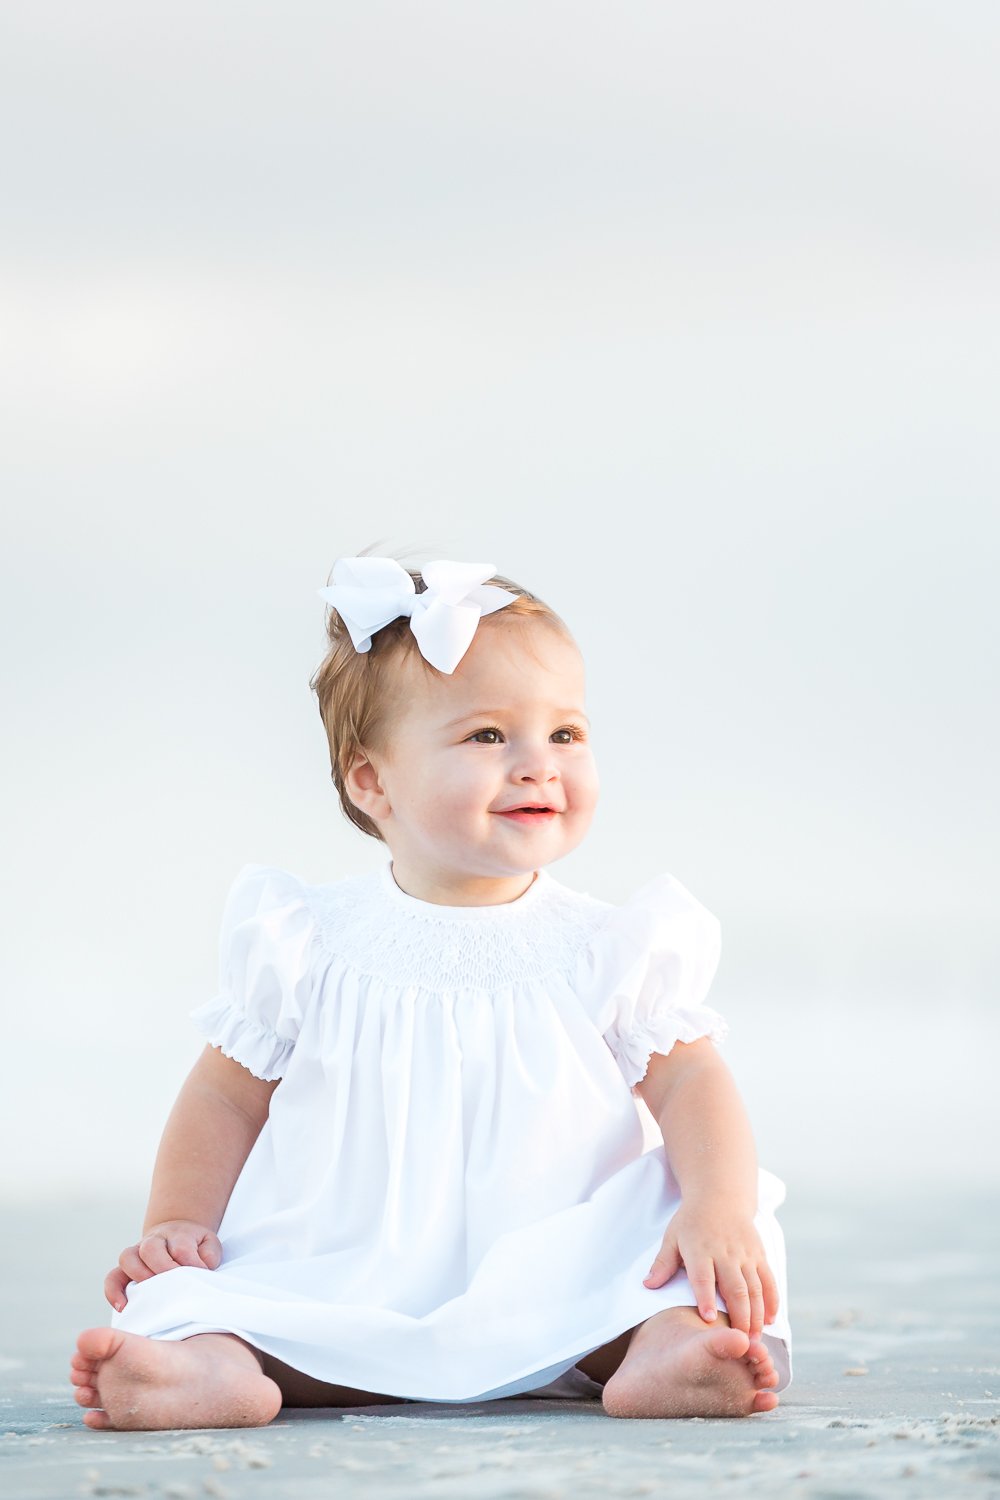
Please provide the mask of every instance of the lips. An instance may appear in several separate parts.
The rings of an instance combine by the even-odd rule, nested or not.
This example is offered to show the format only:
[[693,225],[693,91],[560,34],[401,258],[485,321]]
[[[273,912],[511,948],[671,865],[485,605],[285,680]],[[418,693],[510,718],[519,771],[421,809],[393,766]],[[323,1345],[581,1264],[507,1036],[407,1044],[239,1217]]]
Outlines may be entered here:
[[538,806],[526,805],[519,807],[503,810],[498,814],[514,822],[527,823],[542,823],[550,821],[558,815],[555,810],[547,806]]

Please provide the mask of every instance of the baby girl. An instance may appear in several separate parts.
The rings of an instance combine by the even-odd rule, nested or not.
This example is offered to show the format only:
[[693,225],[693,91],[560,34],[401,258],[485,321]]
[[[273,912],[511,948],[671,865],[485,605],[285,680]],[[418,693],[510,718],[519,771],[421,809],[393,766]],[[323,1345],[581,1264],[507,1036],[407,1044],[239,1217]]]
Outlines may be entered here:
[[790,1377],[783,1243],[775,1215],[783,1184],[758,1167],[747,1115],[718,1047],[727,1025],[704,1001],[720,957],[718,922],[672,875],[658,874],[619,906],[562,884],[548,868],[582,844],[599,797],[580,652],[564,621],[538,597],[486,565],[440,561],[412,571],[386,556],[340,559],[327,586],[329,649],[313,679],[343,813],[388,854],[378,868],[313,885],[276,866],[246,865],[234,878],[221,919],[219,992],[193,1014],[207,1045],[181,1089],[160,1143],[143,1229],[105,1281],[112,1323],[80,1334],[70,1373],[91,1428],[235,1427],[268,1423],[283,1406],[339,1406],[406,1401],[474,1403],[527,1394],[599,1398],[610,1417],[710,1417],[770,1412]]

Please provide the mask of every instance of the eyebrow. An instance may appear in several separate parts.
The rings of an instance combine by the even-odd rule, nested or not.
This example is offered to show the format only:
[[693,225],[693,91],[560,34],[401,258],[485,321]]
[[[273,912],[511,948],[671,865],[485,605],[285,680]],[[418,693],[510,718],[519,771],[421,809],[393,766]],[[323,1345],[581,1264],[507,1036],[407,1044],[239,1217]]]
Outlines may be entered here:
[[[495,708],[484,708],[475,710],[448,722],[444,727],[451,728],[468,721],[489,718],[500,718],[510,710]],[[576,708],[556,710],[556,717],[583,719],[589,726],[589,719],[582,709]]]

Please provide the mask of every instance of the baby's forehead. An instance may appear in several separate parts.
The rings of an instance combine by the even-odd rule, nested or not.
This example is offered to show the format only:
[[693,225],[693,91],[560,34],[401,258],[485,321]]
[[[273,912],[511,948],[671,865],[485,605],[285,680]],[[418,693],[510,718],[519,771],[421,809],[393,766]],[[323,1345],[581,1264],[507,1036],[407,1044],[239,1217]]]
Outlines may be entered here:
[[452,674],[432,672],[415,653],[399,664],[400,670],[395,686],[398,706],[439,717],[494,708],[515,708],[530,703],[557,703],[563,712],[576,704],[582,712],[583,661],[573,640],[548,628],[544,633],[536,629],[529,634],[523,631],[486,634],[475,640]]

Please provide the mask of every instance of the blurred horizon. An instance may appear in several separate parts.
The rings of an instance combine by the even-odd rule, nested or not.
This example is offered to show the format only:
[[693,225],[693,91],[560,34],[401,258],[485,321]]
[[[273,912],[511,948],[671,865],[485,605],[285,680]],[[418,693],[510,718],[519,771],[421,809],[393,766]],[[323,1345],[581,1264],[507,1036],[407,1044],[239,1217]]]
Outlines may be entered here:
[[5,1091],[0,1197],[142,1186],[169,1106],[200,1045],[186,1013],[215,991],[217,929],[227,887],[244,862],[276,863],[316,882],[374,866],[386,855],[341,818],[309,679],[325,649],[320,588],[335,560],[385,538],[383,551],[487,560],[550,602],[583,649],[603,795],[590,838],[552,872],[567,883],[619,902],[662,869],[673,872],[723,923],[723,962],[710,1001],[731,1021],[728,1055],[757,1126],[762,1164],[794,1183],[999,1179],[980,1144],[997,1133],[997,633],[998,65],[1000,15],[992,6],[855,0],[823,14],[782,3],[605,6],[517,0],[501,9],[377,0],[271,6],[11,0],[0,16],[0,116],[10,145],[0,213],[0,475],[10,511],[3,569],[6,878],[3,974],[16,1067]]

